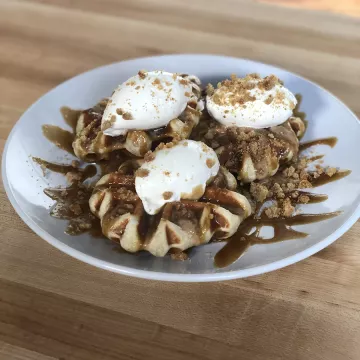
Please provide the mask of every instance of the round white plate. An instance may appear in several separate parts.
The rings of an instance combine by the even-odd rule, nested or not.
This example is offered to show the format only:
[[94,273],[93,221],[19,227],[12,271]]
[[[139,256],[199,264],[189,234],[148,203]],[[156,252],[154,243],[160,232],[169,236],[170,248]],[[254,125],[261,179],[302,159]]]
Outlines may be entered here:
[[[41,98],[24,113],[13,129],[7,141],[3,156],[2,172],[5,189],[13,206],[25,223],[42,238],[65,253],[95,266],[123,274],[145,278],[172,281],[211,281],[245,277],[278,269],[301,260],[328,246],[348,230],[360,216],[360,163],[359,159],[360,123],[354,114],[340,101],[321,87],[297,75],[275,67],[252,61],[228,57],[204,55],[171,55],[137,59],[118,63],[98,68],[75,77],[53,89]],[[309,124],[304,141],[333,136],[338,137],[338,142],[334,149],[318,145],[317,152],[325,155],[325,164],[352,170],[351,174],[343,179],[315,189],[317,193],[324,193],[330,196],[326,202],[306,206],[305,213],[321,213],[342,210],[341,215],[326,221],[295,227],[310,234],[307,238],[266,245],[253,246],[237,261],[228,267],[219,269],[213,266],[214,255],[223,245],[219,243],[210,244],[193,249],[189,260],[183,262],[173,261],[169,257],[157,258],[145,253],[135,255],[116,252],[111,241],[93,238],[88,234],[72,237],[65,234],[66,221],[54,219],[49,214],[49,208],[53,202],[43,194],[43,188],[66,184],[63,176],[51,172],[44,178],[40,167],[32,162],[30,156],[37,156],[52,162],[70,162],[73,158],[53,145],[43,137],[41,128],[43,124],[54,124],[67,129],[59,110],[63,106],[74,108],[88,108],[104,97],[109,96],[117,85],[136,73],[141,69],[153,70],[162,69],[172,72],[195,74],[202,80],[203,84],[216,83],[234,73],[240,76],[256,72],[264,76],[271,74],[277,75],[293,93],[301,93],[303,97],[300,110],[306,112]]]

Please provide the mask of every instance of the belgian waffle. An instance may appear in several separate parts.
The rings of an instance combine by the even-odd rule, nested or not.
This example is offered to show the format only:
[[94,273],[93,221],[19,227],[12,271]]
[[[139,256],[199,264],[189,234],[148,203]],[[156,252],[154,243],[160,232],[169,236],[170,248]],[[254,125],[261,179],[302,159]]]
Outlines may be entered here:
[[179,140],[188,138],[192,130],[198,123],[204,106],[201,97],[200,80],[194,76],[189,76],[185,74],[181,77],[189,79],[192,83],[193,94],[186,108],[180,116],[170,121],[167,126],[155,129],[145,131],[141,130],[133,130],[124,135],[113,137],[108,136],[103,133],[101,129],[101,121],[108,99],[105,99],[94,107],[84,111],[80,115],[77,124],[75,138],[73,145],[74,152],[76,156],[85,161],[90,162],[107,159],[110,153],[116,150],[125,149],[135,156],[141,157],[155,145],[161,142],[171,141],[175,139]]
[[294,131],[298,139],[301,139],[303,136],[306,130],[306,125],[304,121],[301,118],[297,117],[290,117],[289,120],[289,122],[293,131]]
[[299,118],[293,117],[283,124],[269,128],[263,129],[240,128],[234,127],[226,127],[207,119],[210,125],[208,129],[199,140],[203,141],[215,150],[219,157],[220,163],[233,173],[237,174],[238,179],[244,183],[260,180],[274,175],[282,163],[289,162],[297,156],[299,148],[299,140],[305,132],[305,123]]
[[198,201],[182,200],[178,202],[168,203],[164,206],[160,213],[152,216],[145,212],[141,201],[135,191],[135,184],[134,170],[141,164],[141,160],[134,160],[123,164],[118,171],[104,176],[97,183],[89,202],[91,211],[100,219],[103,234],[110,239],[120,243],[125,250],[131,252],[145,250],[156,256],[164,256],[169,252],[179,252],[195,246],[207,243],[212,239],[224,239],[233,235],[242,221],[251,214],[251,207],[248,200],[243,195],[231,190],[236,188],[236,180],[226,169],[222,168],[219,174],[207,188],[202,198]]

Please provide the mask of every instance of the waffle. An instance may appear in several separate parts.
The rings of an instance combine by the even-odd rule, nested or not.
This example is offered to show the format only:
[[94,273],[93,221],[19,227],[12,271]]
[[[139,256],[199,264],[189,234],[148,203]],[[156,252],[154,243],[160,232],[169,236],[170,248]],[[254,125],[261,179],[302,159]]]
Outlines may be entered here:
[[193,95],[183,113],[177,118],[170,121],[167,126],[150,130],[133,130],[124,135],[113,137],[105,135],[101,129],[101,121],[108,99],[105,99],[94,107],[86,110],[81,113],[77,122],[75,138],[73,145],[74,152],[76,156],[85,161],[90,162],[97,161],[108,158],[110,153],[117,150],[124,149],[136,156],[141,157],[148,151],[155,147],[158,143],[171,141],[175,139],[179,140],[188,138],[192,130],[198,123],[204,106],[201,97],[200,81],[197,77],[184,74],[181,77],[189,79],[192,83]]
[[243,183],[247,183],[256,180],[261,180],[274,175],[277,171],[280,165],[290,161],[297,156],[299,148],[299,140],[305,132],[305,124],[300,118],[292,117],[283,124],[269,128],[263,129],[258,129],[231,127],[225,127],[212,120],[207,119],[210,125],[207,131],[203,134],[199,140],[203,141],[215,150],[219,157],[220,163],[233,173],[237,174],[238,179]]
[[290,125],[293,130],[295,133],[298,139],[301,139],[303,136],[306,130],[306,125],[304,121],[301,118],[297,117],[290,117],[289,120]]
[[182,200],[178,202],[167,203],[158,214],[151,216],[145,212],[141,201],[135,191],[135,184],[134,170],[142,163],[138,159],[123,164],[117,172],[106,175],[97,183],[89,202],[91,211],[100,219],[103,234],[110,239],[120,243],[123,249],[129,252],[135,252],[145,250],[156,256],[163,257],[169,252],[180,252],[192,247],[207,243],[212,239],[224,239],[233,235],[242,221],[251,214],[251,207],[248,201],[243,195],[231,190],[236,188],[236,180],[226,169],[222,168],[219,175],[207,188],[202,198],[198,201]]

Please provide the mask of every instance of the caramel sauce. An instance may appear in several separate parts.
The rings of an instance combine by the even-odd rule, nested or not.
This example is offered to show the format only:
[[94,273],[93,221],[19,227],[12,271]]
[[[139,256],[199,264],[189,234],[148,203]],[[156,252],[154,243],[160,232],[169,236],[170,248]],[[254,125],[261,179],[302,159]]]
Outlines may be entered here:
[[80,174],[81,176],[80,180],[78,181],[83,181],[96,175],[97,171],[96,166],[94,165],[88,165],[84,168],[83,169],[75,167],[71,165],[63,164],[52,163],[37,157],[32,157],[33,161],[37,163],[42,167],[54,172],[59,173],[66,175],[68,173]]
[[72,145],[74,138],[74,134],[61,128],[57,126],[51,125],[43,125],[42,128],[43,134],[48,140],[54,144],[59,148],[66,151],[71,154],[75,154],[74,153]]
[[335,137],[329,137],[327,138],[319,139],[302,143],[299,146],[299,151],[303,151],[313,146],[318,145],[326,145],[331,147],[332,149],[336,144],[338,139]]
[[351,173],[351,170],[343,170],[345,171],[340,171],[331,176],[330,176],[325,173],[321,174],[318,178],[312,180],[312,185],[313,187],[317,187],[332,182],[339,180],[347,176]]
[[39,158],[33,157],[33,161],[37,163],[48,170],[66,175],[70,173],[74,174],[76,179],[71,186],[64,188],[48,188],[43,190],[45,194],[56,202],[50,211],[50,215],[58,219],[69,220],[65,233],[72,235],[78,235],[85,232],[90,232],[94,237],[98,237],[102,236],[101,226],[99,221],[91,212],[89,206],[89,199],[92,193],[92,187],[84,186],[83,181],[96,175],[97,171],[96,166],[92,165],[88,165],[82,169],[74,167],[72,165],[52,163]]
[[65,174],[71,171],[75,171],[78,170],[71,165],[60,164],[54,163],[49,162],[37,157],[32,157],[32,160],[38,164],[43,168],[45,168],[51,171],[58,173]]
[[[331,176],[330,176],[325,172],[321,174],[316,178],[312,180],[312,186],[317,187],[332,182],[339,180],[347,176],[351,173],[351,170],[338,171],[338,172]],[[299,153],[313,146],[320,145],[326,145],[332,148],[335,146],[338,140],[336,137],[330,137],[326,138],[323,138],[299,144]],[[308,161],[315,161],[323,158],[325,155],[316,155],[309,158]]]
[[86,179],[94,177],[97,173],[97,171],[96,166],[92,165],[87,165],[84,169],[80,169],[83,171],[81,171],[82,177],[82,181],[86,180]]
[[42,126],[43,135],[51,142],[61,149],[66,151],[71,154],[74,155],[73,147],[72,144],[74,140],[77,121],[82,111],[83,110],[74,110],[68,107],[63,106],[60,110],[61,113],[65,122],[72,128],[72,132],[63,129],[57,126],[52,125],[48,124]]
[[[215,266],[222,268],[230,265],[242,256],[250,246],[257,244],[268,244],[290,240],[298,239],[308,237],[307,233],[302,232],[292,229],[290,226],[309,224],[329,219],[339,215],[341,212],[332,212],[334,213],[314,214],[304,214],[296,215],[287,218],[283,217],[274,219],[267,218],[265,214],[258,217],[253,216],[245,220],[240,226],[237,232],[231,237],[225,240],[227,243],[215,256],[214,260]],[[274,232],[273,238],[265,239],[259,236],[260,231],[263,226],[269,226],[273,228]],[[250,235],[249,233],[254,228],[256,229]]]
[[75,133],[77,122],[79,117],[82,112],[82,110],[74,110],[68,107],[64,106],[65,107],[61,107],[60,111],[66,123],[72,128],[74,133]]
[[308,159],[309,162],[313,162],[321,159],[325,156],[323,155],[315,155],[317,156],[313,156],[309,158]]
[[328,196],[324,194],[317,194],[304,191],[296,190],[299,194],[299,196],[303,195],[308,196],[310,200],[309,200],[308,204],[320,203],[326,201],[328,198]]
[[238,232],[231,237],[231,241],[228,241],[224,247],[215,255],[214,261],[214,265],[219,268],[223,268],[229,266],[240,258],[246,251],[250,247],[252,238],[256,238],[255,236],[243,234]]
[[91,235],[95,237],[103,237],[99,220],[91,213],[89,206],[89,199],[92,193],[92,188],[84,185],[80,183],[76,183],[66,188],[48,188],[43,191],[47,196],[56,201],[55,205],[50,209],[50,215],[56,218],[69,221],[65,233],[75,236],[89,231]]

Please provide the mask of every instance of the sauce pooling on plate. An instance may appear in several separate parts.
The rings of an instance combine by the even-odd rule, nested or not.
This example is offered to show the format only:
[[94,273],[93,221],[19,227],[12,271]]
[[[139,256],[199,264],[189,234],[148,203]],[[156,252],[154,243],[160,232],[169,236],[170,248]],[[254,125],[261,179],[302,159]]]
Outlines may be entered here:
[[[338,215],[342,212],[332,212],[334,213],[314,214],[301,214],[286,218],[283,217],[275,219],[270,219],[263,215],[258,218],[252,217],[244,221],[244,222],[233,236],[226,240],[226,244],[215,256],[214,261],[216,266],[220,268],[228,266],[241,257],[250,246],[255,245],[268,244],[290,240],[305,238],[309,234],[292,229],[291,226],[298,225],[304,225],[329,219]],[[273,228],[274,234],[271,238],[265,239],[260,236],[260,230],[265,226]],[[255,230],[249,236],[248,231],[255,227]]]

